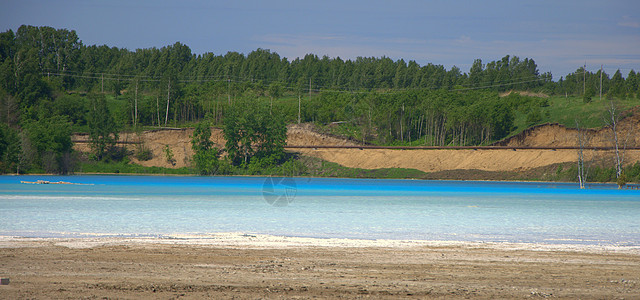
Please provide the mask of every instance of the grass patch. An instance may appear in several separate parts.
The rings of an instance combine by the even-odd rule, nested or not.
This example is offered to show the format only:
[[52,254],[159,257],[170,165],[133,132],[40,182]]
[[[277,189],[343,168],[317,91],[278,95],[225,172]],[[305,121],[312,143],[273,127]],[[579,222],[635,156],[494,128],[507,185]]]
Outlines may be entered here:
[[[569,127],[575,127],[576,118],[582,127],[593,128],[601,127],[605,125],[604,120],[608,113],[609,100],[604,98],[600,101],[599,97],[594,97],[592,101],[588,103],[584,103],[581,97],[574,97],[554,96],[549,98],[550,106],[545,109],[544,119],[543,123],[559,123]],[[615,99],[614,101],[619,105],[622,110],[626,110],[631,108],[640,104],[639,99]]]
[[[286,176],[305,177],[305,176],[318,177],[332,177],[349,178],[414,179],[425,178],[427,173],[414,169],[391,168],[368,170],[370,169],[351,168],[316,158],[303,156],[293,160],[289,160],[280,165],[269,168],[262,169],[258,172],[250,169],[232,168],[230,175]],[[120,162],[96,162],[90,161],[79,164],[78,173],[136,174],[198,175],[197,170],[190,168],[179,168],[147,167],[122,161]]]
[[415,169],[394,168],[374,169],[369,169],[351,168],[340,165],[336,163],[325,161],[319,158],[307,157],[301,157],[300,160],[306,167],[306,176],[319,177],[330,177],[353,178],[367,178],[390,179],[417,179],[424,178],[428,173]]
[[[528,110],[515,110],[514,128],[507,137],[511,137],[520,133],[531,126],[548,123],[558,123],[570,128],[576,128],[576,120],[582,128],[600,128],[606,125],[605,120],[608,116],[608,107],[610,100],[606,99],[593,98],[590,103],[584,103],[582,97],[572,96],[567,97],[557,95],[547,98],[549,105],[545,107],[533,108],[538,110],[536,121],[532,123],[529,114],[532,112]],[[640,104],[640,100],[636,99],[614,99],[613,101],[618,105],[621,111],[630,109]]]
[[179,168],[175,169],[171,168],[155,167],[147,167],[136,164],[134,164],[123,162],[112,162],[108,163],[104,162],[82,162],[77,171],[81,173],[103,173],[116,174],[120,173],[125,174],[158,174],[181,175],[194,175],[196,174],[195,170],[188,168]]

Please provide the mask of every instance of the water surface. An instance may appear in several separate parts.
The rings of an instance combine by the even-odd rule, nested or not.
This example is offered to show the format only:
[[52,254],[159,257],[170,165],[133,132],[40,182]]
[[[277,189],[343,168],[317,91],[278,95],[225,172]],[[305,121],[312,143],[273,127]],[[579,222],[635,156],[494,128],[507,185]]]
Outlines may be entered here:
[[[304,178],[287,179],[256,177],[76,176],[0,176],[0,235],[32,237],[109,235],[118,236],[160,236],[176,234],[199,234],[231,232],[326,238],[401,239],[580,244],[640,246],[640,190],[619,190],[611,185],[595,185],[586,190],[577,189],[577,184],[552,183],[476,182],[405,180],[318,179]],[[86,185],[26,184],[19,182],[39,180],[77,182]]]

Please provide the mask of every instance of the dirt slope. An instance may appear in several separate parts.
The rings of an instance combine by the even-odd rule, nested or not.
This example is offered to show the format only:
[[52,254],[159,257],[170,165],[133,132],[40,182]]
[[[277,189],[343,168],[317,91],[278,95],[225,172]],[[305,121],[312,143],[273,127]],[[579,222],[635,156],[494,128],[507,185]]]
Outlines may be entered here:
[[[140,161],[133,157],[131,158],[132,162],[145,166],[153,166],[173,168],[178,168],[188,166],[193,153],[190,142],[193,129],[189,128],[187,129],[168,129],[145,131],[139,136],[129,133],[122,133],[120,136],[120,141],[133,142],[142,142],[138,145],[127,145],[127,148],[133,151],[137,151],[140,146],[152,151],[152,160]],[[88,153],[90,149],[88,143],[83,143],[76,142],[73,149]],[[164,149],[168,145],[175,159],[175,165],[167,161]],[[86,135],[76,135],[73,140],[80,141],[89,139]],[[221,139],[221,132],[214,131],[212,140]],[[220,146],[216,141],[217,146]]]
[[[515,136],[495,144],[501,146],[525,147],[526,146],[578,146],[578,129],[567,128],[563,125],[557,124],[544,124],[532,127]],[[625,141],[628,147],[640,147],[640,139],[635,138],[640,131],[640,108],[635,108],[629,117],[625,118],[618,123],[619,138],[621,141],[621,146]],[[610,127],[595,129],[585,129],[587,145],[593,147],[609,147],[613,145],[612,140],[612,132]]]
[[[576,162],[578,158],[577,150],[428,150],[346,149],[302,149],[297,151],[304,155],[316,157],[350,167],[367,169],[390,168],[412,168],[427,172],[437,172],[451,170],[476,170],[497,172],[508,171],[523,171],[561,163],[569,163]],[[524,147],[547,146],[577,146],[578,131],[556,124],[546,124],[531,128],[516,136],[496,144],[502,146]],[[619,135],[621,140],[626,140],[628,146],[639,146],[636,139],[637,132],[640,128],[640,109],[636,109],[633,115],[619,122],[620,131]],[[586,130],[588,147],[612,147],[610,128]],[[609,162],[613,161],[611,151],[589,151],[584,151],[585,159]],[[634,150],[627,150],[625,154],[625,164],[630,164],[640,161],[640,151]],[[321,143],[297,143],[290,140],[289,145],[325,145]]]
[[[193,131],[192,127],[183,129],[162,129],[147,131],[143,132],[140,136],[130,133],[122,133],[120,136],[120,141],[131,142],[141,142],[141,145],[126,145],[130,150],[135,151],[141,146],[152,151],[153,159],[146,161],[140,161],[135,158],[131,158],[133,162],[144,166],[155,166],[173,168],[178,168],[188,166],[193,153],[190,142]],[[289,145],[356,145],[353,142],[343,139],[318,133],[313,130],[311,124],[289,125],[288,128],[287,141]],[[211,139],[218,148],[223,148],[226,142],[224,138],[222,130],[217,128],[212,128],[212,134]],[[76,142],[73,148],[84,153],[90,151],[89,143]],[[167,161],[164,149],[168,145],[174,156],[175,164],[172,164]],[[72,138],[76,141],[87,141],[89,136],[82,134],[77,134]]]
[[[427,172],[436,172],[450,170],[514,171],[522,171],[562,163],[569,163],[577,161],[577,150],[571,150],[432,150],[342,149],[301,149],[296,151],[304,155],[319,158],[349,167],[368,169],[391,168],[412,168]],[[139,137],[133,134],[121,134],[121,141],[141,141],[142,145],[153,152],[153,159],[146,161],[137,161],[134,157],[133,162],[146,166],[177,167],[188,166],[193,153],[191,149],[190,140],[193,129],[166,129],[143,132]],[[531,128],[518,135],[496,144],[506,146],[577,146],[577,131],[557,124],[547,124]],[[288,145],[355,145],[354,142],[316,132],[310,124],[290,125],[288,131]],[[636,146],[636,133],[640,126],[640,114],[637,109],[634,115],[623,120],[620,124],[621,138],[628,139],[628,146]],[[589,146],[611,146],[610,130],[609,129],[589,130]],[[611,151],[586,151],[587,159],[594,158],[603,161],[610,161]],[[625,161],[629,164],[640,161],[640,150],[626,150]],[[212,129],[212,141],[219,147],[224,147],[224,139],[221,129]],[[175,157],[175,165],[168,163],[163,150],[167,144]],[[75,149],[88,152],[88,143],[75,143]],[[77,135],[74,140],[86,140],[87,136]],[[137,145],[127,145],[132,150],[136,150]]]

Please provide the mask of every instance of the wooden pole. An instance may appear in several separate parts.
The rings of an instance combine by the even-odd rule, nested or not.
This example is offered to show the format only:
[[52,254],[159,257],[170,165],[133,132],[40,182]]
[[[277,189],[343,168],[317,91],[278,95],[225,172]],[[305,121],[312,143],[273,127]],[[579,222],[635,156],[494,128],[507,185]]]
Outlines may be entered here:
[[600,101],[602,101],[602,82],[603,70],[603,66],[601,63],[600,78]]
[[299,101],[298,105],[299,103],[298,112],[298,124],[302,123],[301,122],[301,97],[299,94]]
[[156,98],[157,106],[157,121],[158,127],[161,127],[160,119],[159,102],[159,97],[158,94]]
[[586,92],[586,61],[585,64],[583,68],[583,96]]
[[135,106],[134,123],[134,128],[136,128],[137,124],[137,103],[138,85],[138,81],[136,81],[135,99]]
[[402,105],[402,110],[400,118],[400,129],[401,141],[404,142],[403,133],[403,125],[404,109],[404,102]]
[[309,79],[309,101],[311,101],[311,76]]
[[167,96],[167,105],[166,109],[165,122],[164,126],[166,127],[167,126],[168,116],[169,109],[170,93],[170,79],[168,83]]

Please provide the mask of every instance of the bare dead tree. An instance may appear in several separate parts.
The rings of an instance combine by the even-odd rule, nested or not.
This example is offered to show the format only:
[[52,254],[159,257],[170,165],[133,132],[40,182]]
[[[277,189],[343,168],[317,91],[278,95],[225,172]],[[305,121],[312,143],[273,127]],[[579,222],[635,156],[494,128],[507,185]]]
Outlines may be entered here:
[[607,108],[608,112],[608,117],[605,121],[611,131],[611,137],[614,145],[615,153],[616,176],[618,179],[622,172],[622,165],[624,158],[624,152],[621,156],[620,149],[620,141],[619,137],[618,126],[620,118],[620,114],[617,106],[612,100],[610,100]]
[[581,128],[577,119],[575,121],[577,131],[578,153],[578,178],[579,184],[581,189],[585,189],[588,175],[589,164],[585,163],[584,148],[589,144],[590,138],[585,128]]
[[614,159],[615,160],[616,176],[620,188],[625,185],[622,175],[623,175],[623,167],[627,143],[632,135],[633,129],[628,129],[625,136],[621,136],[620,128],[619,124],[622,117],[618,104],[611,100],[610,100],[607,107],[608,115],[605,119],[605,122],[611,132],[611,137],[615,152]]

